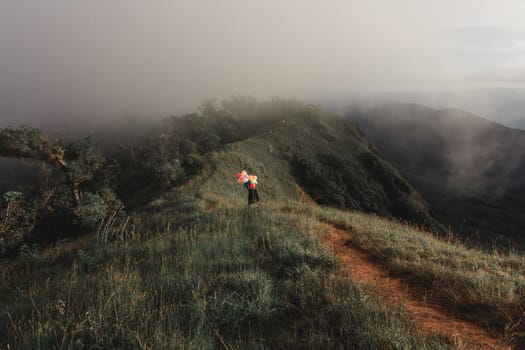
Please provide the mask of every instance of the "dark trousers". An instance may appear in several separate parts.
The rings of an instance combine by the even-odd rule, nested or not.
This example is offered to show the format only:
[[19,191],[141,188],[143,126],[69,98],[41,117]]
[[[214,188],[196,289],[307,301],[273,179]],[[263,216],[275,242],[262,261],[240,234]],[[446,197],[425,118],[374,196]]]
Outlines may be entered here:
[[248,189],[248,204],[253,204],[251,203],[259,202],[259,198],[258,193],[256,189]]

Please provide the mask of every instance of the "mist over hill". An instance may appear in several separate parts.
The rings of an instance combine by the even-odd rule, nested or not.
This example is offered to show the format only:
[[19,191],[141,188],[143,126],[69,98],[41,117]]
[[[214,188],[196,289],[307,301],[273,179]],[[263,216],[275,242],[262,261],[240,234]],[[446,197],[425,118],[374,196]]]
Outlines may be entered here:
[[393,163],[415,188],[419,190],[435,210],[438,218],[461,234],[472,234],[479,233],[488,240],[497,237],[511,237],[523,241],[523,230],[525,226],[525,218],[522,209],[525,204],[525,181],[522,175],[525,171],[525,131],[509,128],[467,112],[456,109],[436,110],[416,104],[389,104],[379,107],[352,111],[347,115],[365,130],[367,139],[376,146],[381,156]]
[[319,105],[328,110],[338,114],[346,114],[354,107],[369,109],[383,105],[406,104],[416,104],[440,110],[445,109],[461,109],[511,128],[525,129],[525,89],[517,87],[487,87],[483,88],[445,89],[396,90],[386,90],[369,93],[364,91],[352,93],[335,95],[312,99],[313,103]]
[[445,109],[449,108],[462,109],[509,127],[514,128],[525,129],[525,89],[521,88],[484,88],[482,89],[450,90],[434,91],[429,92],[421,91],[406,91],[390,92],[375,94],[374,98],[401,103],[414,103],[423,105],[438,109]]
[[[13,244],[4,244],[3,250],[13,253],[25,242],[49,243],[57,239],[87,233],[96,228],[96,223],[115,212],[140,208],[171,188],[184,185],[196,177],[208,173],[212,177],[218,167],[215,152],[226,152],[231,173],[222,175],[225,188],[230,192],[234,174],[244,168],[259,175],[268,199],[297,197],[299,192],[308,194],[317,203],[400,219],[424,226],[435,232],[444,232],[443,228],[433,216],[425,201],[398,173],[392,166],[378,157],[363,139],[360,129],[353,123],[341,117],[327,113],[313,106],[306,106],[294,101],[273,100],[262,102],[246,97],[236,97],[218,104],[210,100],[199,108],[199,112],[168,118],[147,132],[139,139],[127,138],[128,143],[99,146],[93,138],[68,141],[51,138],[32,128],[0,128],[0,151],[2,155],[25,160],[4,159],[0,165],[7,167],[0,188],[3,193],[15,193],[20,210],[6,230],[13,229],[17,222],[24,222],[25,229],[19,232]],[[2,216],[8,216],[11,201],[4,199]],[[238,152],[228,153],[233,149],[241,150],[242,156]]]

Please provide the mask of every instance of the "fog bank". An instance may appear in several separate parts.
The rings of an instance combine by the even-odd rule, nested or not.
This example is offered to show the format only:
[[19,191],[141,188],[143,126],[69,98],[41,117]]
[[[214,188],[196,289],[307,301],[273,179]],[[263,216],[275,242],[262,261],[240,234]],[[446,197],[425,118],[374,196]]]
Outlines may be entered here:
[[525,57],[524,27],[521,14],[525,13],[525,4],[520,1],[481,0],[477,2],[444,0],[439,2],[415,0],[387,1],[320,1],[302,0],[257,2],[224,0],[172,1],[103,0],[83,1],[59,0],[0,0],[0,121],[1,125],[25,123],[66,125],[126,118],[157,118],[193,110],[205,99],[243,94],[264,99],[275,95],[306,100],[328,97],[346,97],[354,93],[400,90],[425,90],[520,85],[523,81],[523,64]]

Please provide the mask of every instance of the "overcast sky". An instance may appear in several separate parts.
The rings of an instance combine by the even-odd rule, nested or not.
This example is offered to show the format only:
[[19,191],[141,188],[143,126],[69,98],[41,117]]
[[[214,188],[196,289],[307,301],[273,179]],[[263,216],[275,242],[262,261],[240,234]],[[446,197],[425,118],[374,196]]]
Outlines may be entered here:
[[205,99],[242,94],[265,98],[274,95],[304,99],[389,90],[447,89],[492,86],[522,86],[525,80],[525,1],[503,0],[317,0],[238,0],[139,1],[129,0],[0,0],[0,119],[4,120],[66,116],[73,118],[95,118],[137,115],[163,116],[192,110]]

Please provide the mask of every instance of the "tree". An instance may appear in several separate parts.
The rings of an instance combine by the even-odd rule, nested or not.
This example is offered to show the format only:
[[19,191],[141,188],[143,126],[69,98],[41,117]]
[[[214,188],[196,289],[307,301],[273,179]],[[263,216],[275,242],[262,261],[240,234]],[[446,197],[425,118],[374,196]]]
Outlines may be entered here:
[[62,170],[69,185],[75,204],[78,205],[82,199],[81,184],[92,179],[94,175],[102,166],[104,159],[100,153],[95,151],[93,147],[91,138],[86,138],[83,142],[73,143],[66,146],[59,140],[50,141],[37,129],[25,126],[18,128],[4,128],[0,129],[0,156],[9,157],[24,158],[37,161],[42,161]]
[[[36,195],[34,190],[14,196],[12,191],[0,201],[0,255],[8,251],[14,251],[23,244],[32,242],[45,243],[61,238],[70,237],[91,232],[97,227],[98,223],[109,215],[119,215],[124,207],[111,188],[111,176],[116,177],[117,170],[113,164],[108,165],[102,155],[94,146],[94,142],[90,137],[78,142],[65,143],[59,140],[50,140],[37,129],[28,127],[0,129],[0,156],[22,159],[37,163],[45,174],[46,188]],[[52,189],[47,189],[47,176],[52,176]],[[59,170],[53,172],[41,167],[42,163]]]

